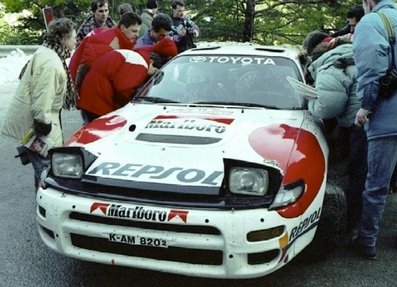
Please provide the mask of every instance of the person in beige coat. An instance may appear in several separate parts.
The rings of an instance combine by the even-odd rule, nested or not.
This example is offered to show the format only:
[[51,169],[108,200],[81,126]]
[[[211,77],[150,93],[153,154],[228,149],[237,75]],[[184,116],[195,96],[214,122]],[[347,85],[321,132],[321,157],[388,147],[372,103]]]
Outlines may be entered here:
[[[49,25],[49,29],[44,38],[43,44],[39,47],[30,60],[21,72],[21,79],[16,92],[9,106],[1,131],[1,135],[7,137],[15,139],[23,144],[27,135],[32,133],[36,136],[43,136],[51,143],[52,147],[60,147],[63,143],[63,139],[60,118],[60,112],[63,107],[67,109],[73,108],[77,100],[78,96],[70,77],[65,60],[70,57],[70,52],[75,48],[76,42],[76,36],[75,25],[70,19],[64,18],[53,20]],[[37,189],[39,185],[42,172],[48,167],[49,161],[47,157],[26,147],[26,152],[33,166],[35,173],[35,184]]]

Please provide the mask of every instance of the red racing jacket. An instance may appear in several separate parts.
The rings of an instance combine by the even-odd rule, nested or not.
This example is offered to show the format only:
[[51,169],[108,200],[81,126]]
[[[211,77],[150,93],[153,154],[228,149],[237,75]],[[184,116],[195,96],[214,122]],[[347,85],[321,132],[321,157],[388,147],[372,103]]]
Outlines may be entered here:
[[149,51],[145,50],[136,51],[119,49],[107,52],[93,63],[88,72],[85,76],[82,84],[80,88],[80,97],[77,103],[77,107],[100,116],[115,110],[123,106],[131,100],[135,91],[145,80],[147,76],[150,59]]
[[[83,75],[80,75],[81,79],[83,78],[93,62],[101,56],[110,51],[116,49],[132,49],[136,43],[128,39],[120,29],[119,27],[116,27],[108,29],[103,29],[99,28],[94,30],[94,32],[91,36],[87,36],[80,44],[75,51],[72,56],[69,65],[69,70],[73,80],[75,84],[78,76],[78,70],[81,69],[81,65],[86,65],[82,70]],[[77,86],[78,90],[80,90],[79,84]]]

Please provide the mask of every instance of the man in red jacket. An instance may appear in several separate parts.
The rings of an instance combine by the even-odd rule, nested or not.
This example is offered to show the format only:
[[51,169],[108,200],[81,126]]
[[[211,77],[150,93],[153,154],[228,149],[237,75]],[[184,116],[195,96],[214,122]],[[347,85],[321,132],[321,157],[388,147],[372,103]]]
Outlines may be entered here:
[[165,38],[152,47],[143,49],[138,49],[134,51],[122,49],[113,50],[106,53],[95,61],[85,77],[80,90],[80,96],[77,107],[86,113],[89,122],[98,117],[113,111],[127,104],[132,98],[136,89],[145,82],[148,75],[152,75],[165,63],[164,58],[174,57],[177,53],[177,49],[175,43],[170,39]]
[[128,49],[132,50],[139,33],[140,27],[142,23],[140,16],[132,12],[127,12],[121,16],[118,26],[110,29],[103,29],[95,33],[91,36],[86,37],[81,43],[75,51],[70,61],[69,68],[72,77],[78,89],[79,89],[83,79],[90,66],[94,61],[107,52],[116,49]]

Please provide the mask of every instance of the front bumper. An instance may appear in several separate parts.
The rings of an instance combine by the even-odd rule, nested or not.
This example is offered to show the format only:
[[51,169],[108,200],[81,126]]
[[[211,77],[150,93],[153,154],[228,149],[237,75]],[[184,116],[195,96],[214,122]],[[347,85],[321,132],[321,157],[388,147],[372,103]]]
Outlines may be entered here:
[[132,202],[119,202],[66,194],[51,188],[39,189],[37,196],[37,219],[41,238],[48,247],[67,256],[100,263],[126,266],[200,277],[225,278],[253,278],[268,274],[283,266],[311,241],[315,231],[315,227],[291,242],[288,237],[293,227],[299,225],[301,218],[285,219],[275,211],[270,211],[266,209],[234,210],[167,208],[152,205],[136,204]]

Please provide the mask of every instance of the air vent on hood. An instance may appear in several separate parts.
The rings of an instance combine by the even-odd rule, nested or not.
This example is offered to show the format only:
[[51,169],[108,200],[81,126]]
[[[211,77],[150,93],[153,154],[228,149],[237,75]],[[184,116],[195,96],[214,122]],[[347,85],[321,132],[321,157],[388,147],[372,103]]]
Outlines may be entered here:
[[171,135],[164,135],[144,133],[140,133],[136,138],[136,140],[150,142],[162,143],[177,144],[201,145],[213,144],[219,142],[222,138],[204,137],[191,136]]

